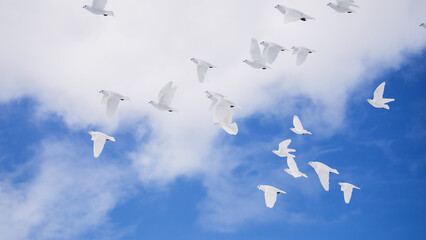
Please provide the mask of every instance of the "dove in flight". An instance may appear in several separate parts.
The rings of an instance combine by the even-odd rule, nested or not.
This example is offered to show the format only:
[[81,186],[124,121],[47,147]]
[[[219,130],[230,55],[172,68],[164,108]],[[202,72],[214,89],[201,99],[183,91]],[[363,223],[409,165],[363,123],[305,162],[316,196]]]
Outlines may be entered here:
[[312,17],[311,17],[300,11],[295,9],[286,7],[282,5],[276,5],[275,8],[279,10],[284,16],[284,23],[288,23],[295,22],[300,20],[301,21],[312,20],[316,20]]
[[83,8],[92,13],[96,15],[113,16],[114,16],[114,13],[111,11],[107,11],[106,12],[105,7],[107,3],[107,0],[93,0],[93,1],[92,5],[84,5]]
[[360,188],[353,185],[349,183],[345,183],[339,182],[339,184],[341,187],[341,191],[345,192],[344,193],[344,199],[346,204],[349,204],[352,194],[353,189],[360,189]]
[[359,8],[359,6],[355,4],[354,5],[354,0],[336,0],[336,3],[329,3],[326,5],[330,7],[333,9],[337,12],[342,13],[351,13],[355,12],[349,7],[355,7]]
[[329,173],[333,173],[338,174],[340,173],[335,169],[333,169],[326,165],[320,162],[312,162],[312,161],[307,164],[314,168],[320,180],[321,184],[325,190],[325,191],[329,191]]
[[264,191],[265,201],[267,207],[272,209],[276,201],[277,195],[277,194],[282,193],[286,194],[287,193],[283,191],[274,187],[267,185],[259,185],[256,187],[260,190]]
[[287,164],[289,168],[284,169],[285,173],[286,172],[295,178],[303,177],[307,178],[307,175],[301,172],[300,172],[294,159],[292,155],[288,155],[290,156],[287,156]]
[[158,102],[152,101],[148,103],[152,105],[159,110],[163,111],[174,112],[178,112],[178,110],[173,108],[170,106],[175,94],[176,90],[177,90],[177,86],[173,86],[173,82],[171,81],[170,81],[162,88],[158,94]]
[[298,66],[304,63],[308,55],[308,54],[317,52],[315,50],[304,47],[298,47],[294,46],[292,47],[293,51],[292,54],[297,54],[296,65],[298,65]]
[[297,134],[303,135],[308,134],[310,134],[311,135],[312,133],[304,129],[302,124],[300,120],[297,115],[294,115],[293,120],[293,122],[294,128],[290,128],[290,130]]
[[236,106],[235,104],[223,98],[218,98],[213,108],[214,115],[213,118],[213,122],[227,132],[228,134],[235,135],[238,133],[238,127],[236,123],[232,121],[233,114]]
[[288,148],[291,142],[291,139],[287,139],[279,143],[279,149],[277,150],[273,150],[272,152],[277,155],[281,157],[285,157],[289,156],[296,157],[293,155],[289,153],[291,152],[297,152],[295,151],[297,150]]
[[115,142],[115,138],[107,135],[103,133],[94,131],[89,131],[89,134],[92,136],[91,139],[94,143],[93,144],[93,153],[95,158],[98,158],[102,151],[104,147],[106,141],[111,141]]
[[264,48],[262,52],[262,57],[266,62],[268,64],[272,64],[276,59],[278,55],[281,51],[289,51],[289,50],[275,43],[263,41],[259,44],[264,46]]
[[108,118],[110,118],[114,115],[116,111],[120,101],[127,101],[131,100],[127,97],[115,92],[106,90],[102,90],[98,93],[102,93],[103,95],[103,97],[101,101],[102,104],[106,104],[106,114]]
[[262,56],[260,48],[258,43],[256,39],[252,38],[251,41],[250,52],[251,60],[244,60],[243,62],[254,68],[258,69],[262,69],[265,70],[271,68],[266,65],[266,59]]
[[209,68],[216,68],[215,66],[205,61],[199,59],[193,58],[190,60],[193,61],[197,66],[197,73],[199,82],[201,83],[204,81],[206,73]]
[[388,110],[390,109],[387,103],[395,101],[395,99],[387,98],[383,98],[384,90],[385,86],[385,82],[383,82],[375,89],[373,99],[367,99],[367,100],[373,107],[378,108],[383,108]]

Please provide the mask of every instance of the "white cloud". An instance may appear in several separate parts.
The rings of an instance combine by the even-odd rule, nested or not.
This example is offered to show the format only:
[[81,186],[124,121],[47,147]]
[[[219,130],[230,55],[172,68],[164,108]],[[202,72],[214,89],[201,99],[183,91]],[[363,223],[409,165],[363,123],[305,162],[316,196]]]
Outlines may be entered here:
[[[95,125],[111,134],[115,131],[135,131],[142,140],[136,152],[129,154],[142,182],[158,181],[164,184],[182,175],[202,174],[208,169],[216,151],[212,144],[221,130],[212,124],[207,108],[210,102],[202,94],[206,89],[221,92],[242,107],[235,115],[237,120],[254,114],[275,115],[279,118],[297,113],[303,120],[304,125],[317,134],[326,135],[342,126],[347,98],[356,87],[373,85],[370,80],[386,68],[399,66],[407,55],[423,49],[426,42],[425,31],[418,26],[424,13],[426,2],[420,0],[396,1],[356,1],[361,7],[356,15],[338,14],[326,6],[326,1],[310,1],[284,2],[289,6],[297,8],[318,19],[307,23],[282,24],[282,15],[272,7],[278,2],[253,0],[217,1],[186,0],[182,1],[109,1],[108,8],[115,12],[116,17],[95,16],[81,8],[87,1],[34,1],[13,0],[5,2],[0,10],[0,26],[3,32],[0,41],[0,101],[5,102],[28,95],[38,101],[40,114],[53,112],[59,114],[71,129],[86,131],[89,126]],[[289,48],[293,45],[303,45],[316,50],[301,67],[295,67],[295,57],[287,52],[280,55],[270,71],[257,71],[241,63],[248,55],[250,37],[277,42]],[[182,111],[176,115],[156,112],[147,102],[155,97],[161,87],[171,79],[179,86],[174,105]],[[105,120],[105,107],[99,104],[101,96],[97,92],[102,89],[114,90],[130,97],[133,101],[120,104],[116,118],[112,122]],[[205,84],[201,85],[197,82],[195,65],[190,61],[192,57],[204,59],[220,67],[208,72]],[[369,96],[372,88],[366,88],[364,95]]]
[[0,183],[0,230],[3,239],[74,239],[81,234],[101,226],[108,225],[108,212],[112,209],[121,201],[131,195],[132,189],[129,173],[125,168],[110,164],[102,163],[91,158],[89,153],[83,155],[77,153],[87,149],[82,148],[66,141],[45,141],[39,147],[35,158],[27,162],[25,166],[21,166],[19,172],[11,174],[2,175]]

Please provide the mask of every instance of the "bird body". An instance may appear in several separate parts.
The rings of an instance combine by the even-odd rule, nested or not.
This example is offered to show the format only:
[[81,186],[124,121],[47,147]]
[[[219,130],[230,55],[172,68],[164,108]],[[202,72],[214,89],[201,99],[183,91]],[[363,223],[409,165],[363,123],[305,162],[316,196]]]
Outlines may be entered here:
[[336,0],[336,3],[328,3],[327,6],[331,7],[331,8],[340,13],[352,13],[355,11],[350,8],[351,7],[355,7],[359,8],[359,6],[355,4],[354,5],[354,0]]
[[297,115],[294,115],[293,120],[293,122],[294,128],[290,128],[290,130],[297,134],[302,135],[309,134],[311,135],[312,133],[304,129],[302,124],[300,120]]
[[162,88],[158,94],[158,100],[157,102],[153,101],[148,102],[155,107],[157,109],[161,111],[176,112],[178,112],[178,110],[170,106],[175,94],[176,90],[177,90],[177,86],[173,86],[173,82],[171,81],[170,81]]
[[118,107],[120,101],[127,101],[131,100],[127,97],[115,92],[106,90],[102,90],[98,93],[102,93],[103,95],[101,102],[102,104],[106,104],[106,114],[108,118],[111,118],[115,113]]
[[289,149],[288,147],[291,142],[291,139],[286,139],[288,140],[285,140],[280,143],[279,144],[279,149],[277,150],[273,150],[272,152],[277,155],[281,157],[285,157],[289,156],[296,157],[293,155],[289,153],[291,152],[296,152],[296,150],[294,149]]
[[316,20],[312,17],[311,17],[300,11],[295,9],[286,7],[282,5],[276,5],[275,8],[279,10],[284,16],[284,23],[289,23],[299,21],[305,21],[309,19],[310,20]]
[[307,164],[314,168],[320,180],[321,184],[325,190],[325,191],[329,191],[329,173],[333,173],[338,174],[340,173],[335,169],[333,169],[326,165],[320,162],[310,162]]
[[228,134],[235,135],[238,133],[238,127],[236,123],[232,121],[233,115],[235,108],[235,104],[230,101],[223,98],[218,98],[216,102],[213,107],[213,122],[227,132]]
[[277,195],[277,194],[282,193],[286,194],[287,193],[283,191],[274,187],[267,185],[258,185],[257,187],[258,189],[263,191],[264,192],[265,202],[267,207],[272,209],[276,201]]
[[373,107],[378,108],[383,108],[388,110],[390,109],[387,103],[395,101],[395,99],[385,98],[383,98],[384,90],[385,86],[385,82],[383,82],[375,89],[373,99],[367,99],[367,100]]
[[268,64],[272,64],[276,59],[279,53],[279,52],[288,50],[280,45],[272,42],[268,42],[264,41],[259,44],[264,46],[264,48],[262,53],[262,57],[266,62]]
[[107,3],[107,0],[93,0],[93,1],[92,5],[84,5],[83,8],[92,13],[96,15],[113,16],[114,16],[114,13],[111,11],[104,10]]
[[289,155],[288,157],[287,155],[287,164],[289,168],[283,170],[295,178],[303,177],[307,178],[307,175],[299,171],[299,170],[295,161],[293,157]]
[[299,47],[293,46],[292,49],[293,50],[292,54],[297,54],[296,65],[298,65],[298,66],[304,63],[307,57],[310,53],[314,53],[316,52],[315,50],[304,47]]
[[98,158],[102,151],[104,147],[105,142],[107,141],[111,141],[115,142],[115,138],[107,135],[101,132],[91,131],[89,131],[89,134],[92,136],[91,139],[94,143],[93,148],[93,153],[95,158]]
[[345,183],[339,182],[339,184],[341,187],[341,191],[345,192],[344,193],[344,199],[346,204],[349,204],[352,194],[353,189],[359,189],[361,188],[357,187],[356,186],[349,183]]
[[206,73],[209,68],[216,68],[215,66],[207,62],[200,59],[192,58],[191,61],[193,61],[197,66],[197,74],[199,82],[201,83],[204,81]]

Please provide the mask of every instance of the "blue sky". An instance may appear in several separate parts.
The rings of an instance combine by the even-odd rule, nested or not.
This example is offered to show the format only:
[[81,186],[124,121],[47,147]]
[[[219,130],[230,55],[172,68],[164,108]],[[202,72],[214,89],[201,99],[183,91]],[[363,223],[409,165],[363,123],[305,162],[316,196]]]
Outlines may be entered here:
[[[308,239],[385,239],[419,238],[425,234],[425,213],[426,139],[426,95],[426,30],[420,27],[426,3],[420,0],[393,1],[381,0],[357,0],[357,14],[339,14],[326,5],[327,1],[305,0],[294,2],[239,0],[126,1],[108,0],[107,9],[114,11],[115,17],[95,16],[81,7],[91,1],[14,1],[6,1],[0,11],[0,112],[0,240],[55,239]],[[301,66],[296,66],[296,57],[288,51],[281,52],[268,71],[255,70],[242,61],[249,57],[250,38],[278,43],[289,49],[293,46],[303,46],[316,50]],[[234,120],[240,129],[236,136],[229,135],[213,123],[205,90],[219,92],[242,108],[235,109]],[[295,179],[284,172],[285,160],[272,153],[280,142],[292,138],[298,168],[309,177]],[[158,111],[147,102],[157,99],[158,91],[170,80],[179,87],[171,105],[181,111],[177,115]],[[131,99],[120,104],[114,118],[107,119],[99,90],[113,90]],[[277,4],[287,4],[314,17],[314,21],[284,24],[281,13],[273,7]],[[330,174],[330,192],[324,191],[314,170],[308,165],[308,161],[318,161],[338,170],[340,175]],[[386,82],[385,97],[394,98],[389,110],[372,108],[366,101],[382,81]],[[92,129],[115,137],[116,142],[107,142],[99,158],[93,158],[93,144],[88,133]],[[255,187],[260,184],[271,185],[288,192],[279,195],[273,210],[266,207],[263,193]],[[209,70],[203,83],[198,83],[195,64],[189,59],[196,57],[207,61],[218,67]],[[345,204],[338,182],[350,182],[362,189],[354,190],[350,204]],[[294,114],[299,116],[304,126],[312,135],[298,136],[289,130]]]
[[[425,124],[426,116],[422,111],[425,105],[426,51],[421,54],[408,56],[407,61],[396,69],[389,69],[371,82],[354,90],[346,106],[345,125],[337,132],[326,138],[319,136],[296,136],[289,130],[291,115],[284,118],[267,118],[260,116],[246,118],[240,123],[241,133],[231,140],[231,147],[239,151],[262,142],[274,142],[278,144],[280,139],[293,138],[292,147],[297,149],[297,160],[301,171],[308,174],[309,179],[294,179],[281,172],[284,166],[282,160],[270,152],[276,145],[260,146],[263,151],[258,151],[245,157],[244,162],[232,170],[232,185],[240,179],[254,179],[261,184],[271,184],[287,191],[287,195],[280,195],[274,209],[265,209],[262,193],[253,185],[237,186],[256,193],[254,201],[267,219],[253,219],[242,222],[225,231],[216,231],[205,225],[207,209],[209,195],[204,185],[202,176],[189,177],[179,177],[171,183],[157,189],[131,181],[133,186],[106,215],[102,224],[88,228],[73,239],[113,239],[121,237],[125,239],[260,239],[280,239],[284,237],[302,239],[361,239],[385,238],[389,239],[414,238],[424,235],[426,219],[423,213],[426,209],[424,199],[426,191],[422,186],[426,183],[426,151],[423,145],[426,139]],[[82,145],[78,155],[88,157],[83,161],[110,161],[118,165],[129,165],[129,160],[119,154],[133,136],[129,134],[116,135],[117,143],[107,144],[100,160],[90,159],[91,145],[88,134],[83,131],[72,131],[67,128],[60,117],[53,115],[41,120],[35,116],[38,103],[30,98],[21,98],[2,105],[0,123],[2,127],[0,138],[1,148],[1,178],[13,188],[32,181],[37,178],[40,160],[33,160],[40,154],[42,141],[71,141]],[[383,81],[387,82],[384,96],[395,97],[396,101],[390,104],[391,110],[374,109],[365,100],[369,95],[359,89],[368,88],[372,90]],[[309,161],[322,161],[339,170],[341,174],[330,176],[330,192],[323,191],[313,169],[305,164]],[[359,186],[362,190],[355,190],[350,205],[345,205],[338,181],[347,181]],[[317,189],[314,194],[305,194],[307,186]],[[39,234],[35,231],[26,238],[35,239]],[[267,169],[274,177],[264,175],[261,169]],[[220,138],[229,138],[223,133]],[[54,181],[62,181],[60,177]]]

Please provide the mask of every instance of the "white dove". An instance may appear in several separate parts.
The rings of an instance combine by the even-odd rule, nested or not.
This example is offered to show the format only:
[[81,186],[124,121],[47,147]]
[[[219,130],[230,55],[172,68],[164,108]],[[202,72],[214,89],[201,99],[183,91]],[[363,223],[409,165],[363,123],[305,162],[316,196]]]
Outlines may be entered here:
[[204,81],[206,73],[209,68],[216,68],[216,67],[209,63],[205,61],[199,59],[193,58],[189,60],[193,61],[196,65],[197,63],[197,69],[198,79],[201,84]]
[[284,23],[287,23],[299,21],[306,21],[307,19],[314,20],[315,20],[314,18],[309,16],[302,12],[298,10],[290,8],[288,8],[282,5],[276,5],[275,8],[279,10],[284,16]]
[[250,55],[252,60],[244,60],[243,62],[254,68],[258,69],[262,69],[265,70],[269,68],[271,68],[266,65],[266,59],[262,56],[259,45],[256,39],[252,38],[251,41]]
[[223,129],[228,133],[232,135],[236,135],[238,132],[238,127],[236,123],[231,121],[233,120],[232,119],[235,107],[235,104],[223,98],[219,98],[214,106],[214,114],[213,119],[214,123]]
[[426,24],[425,23],[421,23],[421,25],[420,26],[426,29]]
[[292,54],[297,54],[296,65],[300,65],[304,63],[309,53],[315,53],[316,51],[312,49],[309,49],[305,47],[298,47],[294,46],[292,47],[293,51]]
[[349,204],[352,194],[352,192],[354,188],[359,189],[361,189],[360,188],[353,185],[349,183],[345,183],[339,182],[339,184],[341,187],[341,191],[345,192],[344,193],[344,199],[346,204]]
[[282,193],[286,194],[287,193],[283,191],[274,187],[267,185],[259,185],[256,187],[260,190],[264,191],[265,201],[267,207],[272,209],[276,201],[277,195],[277,194]]
[[268,64],[272,64],[276,59],[279,53],[279,52],[289,50],[275,43],[271,42],[262,41],[260,44],[264,46],[264,48],[262,54],[262,58],[265,59],[266,63]]
[[83,8],[96,15],[113,16],[114,16],[114,13],[111,11],[106,11],[105,8],[106,5],[108,0],[93,0],[93,1],[92,5],[84,5]]
[[354,0],[336,0],[336,3],[328,3],[327,6],[331,7],[331,8],[340,13],[351,13],[355,12],[349,7],[355,7],[359,8],[359,6],[355,4],[354,5]]
[[103,133],[94,131],[89,131],[89,134],[92,136],[91,139],[94,143],[93,148],[93,153],[95,158],[98,158],[102,151],[104,147],[104,145],[107,140],[115,142],[115,138],[107,135]]
[[120,101],[129,101],[130,99],[118,93],[111,91],[106,90],[102,90],[98,93],[102,93],[103,95],[103,97],[101,101],[102,104],[106,104],[106,114],[108,118],[110,118],[114,115],[116,111]]
[[290,130],[297,134],[302,135],[309,134],[311,135],[312,133],[304,129],[302,124],[300,120],[297,115],[294,115],[293,120],[293,122],[294,128],[290,128]]
[[326,165],[322,163],[318,162],[312,162],[312,161],[307,164],[314,168],[318,176],[323,187],[326,191],[329,191],[329,173],[333,172],[331,173],[339,174],[339,172],[335,169],[333,169]]
[[390,109],[387,103],[395,101],[395,99],[385,98],[383,98],[384,90],[385,86],[385,82],[383,82],[375,89],[373,99],[367,99],[367,100],[373,107],[378,108],[383,108],[388,110]]
[[296,150],[294,149],[289,149],[288,147],[291,142],[291,139],[287,139],[279,143],[279,149],[277,150],[273,150],[272,152],[277,155],[281,157],[285,157],[289,156],[296,157],[293,155],[289,153],[291,152],[296,152]]
[[290,156],[287,156],[287,164],[289,168],[283,170],[295,178],[302,177],[302,176],[306,178],[307,178],[307,175],[301,172],[300,172],[294,159],[292,155],[288,155]]
[[153,105],[153,106],[159,110],[163,111],[174,112],[178,112],[178,110],[173,108],[170,106],[175,94],[176,90],[177,90],[177,86],[173,86],[173,82],[171,81],[170,81],[162,88],[158,94],[158,102],[151,101],[148,103]]

